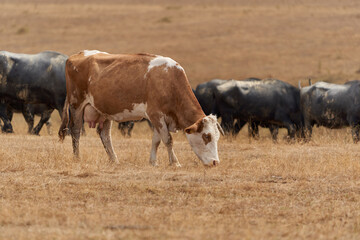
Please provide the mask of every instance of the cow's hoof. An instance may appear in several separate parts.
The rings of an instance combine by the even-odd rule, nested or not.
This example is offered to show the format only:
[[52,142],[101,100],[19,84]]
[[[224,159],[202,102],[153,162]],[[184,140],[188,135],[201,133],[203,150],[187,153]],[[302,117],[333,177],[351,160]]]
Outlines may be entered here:
[[13,133],[15,132],[11,129],[2,129],[2,133]]
[[158,164],[156,160],[150,160],[149,162],[152,166],[157,167],[158,167]]
[[180,168],[181,166],[182,165],[178,162],[174,163],[170,163],[170,166],[175,166],[173,167]]

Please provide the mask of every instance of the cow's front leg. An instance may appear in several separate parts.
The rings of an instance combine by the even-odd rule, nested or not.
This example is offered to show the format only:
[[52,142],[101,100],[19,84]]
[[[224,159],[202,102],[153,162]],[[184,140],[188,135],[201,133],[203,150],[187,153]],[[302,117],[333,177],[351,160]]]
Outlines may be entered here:
[[99,122],[97,129],[97,133],[98,133],[100,137],[104,147],[108,155],[110,161],[112,162],[119,163],[115,152],[113,148],[112,142],[111,139],[111,129],[112,121],[111,121],[107,119],[101,125]]
[[39,135],[40,132],[44,124],[47,123],[50,118],[53,111],[53,109],[49,109],[51,110],[44,111],[41,115],[41,118],[39,122],[35,128],[31,131],[32,134]]
[[153,133],[152,144],[150,156],[150,161],[149,161],[153,166],[157,166],[157,151],[161,140],[160,133],[156,130],[155,129]]
[[167,148],[167,152],[168,151],[170,165],[174,165],[177,167],[181,167],[181,165],[178,160],[174,152],[173,147],[173,141],[172,137],[167,128],[165,129],[161,129],[160,132],[160,136],[163,142]]

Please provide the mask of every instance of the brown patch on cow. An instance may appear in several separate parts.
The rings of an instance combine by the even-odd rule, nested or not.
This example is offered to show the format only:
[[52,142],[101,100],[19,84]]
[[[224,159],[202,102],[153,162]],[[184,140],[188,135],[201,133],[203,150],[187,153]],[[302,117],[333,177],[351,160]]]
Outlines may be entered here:
[[[82,52],[69,57],[66,64],[67,94],[74,96],[74,100],[69,102],[76,110],[88,96],[93,98],[94,106],[101,113],[108,116],[123,112],[126,110],[132,111],[134,104],[146,103],[149,119],[155,126],[157,130],[161,127],[159,121],[161,116],[168,116],[167,121],[174,121],[177,129],[183,129],[193,124],[205,116],[191,89],[190,85],[184,71],[176,67],[158,66],[153,68],[148,72],[149,62],[157,56],[149,54],[96,54],[86,57]],[[87,81],[91,76],[91,82]],[[167,122],[166,125],[172,125]]]
[[201,133],[204,127],[203,119],[199,119],[199,120],[189,127],[185,129],[185,131],[187,134],[191,134],[197,132],[197,133]]
[[211,143],[212,137],[211,139],[211,134],[210,133],[206,134],[204,134],[206,133],[202,134],[202,137],[204,141],[205,145],[207,145],[210,141]]
[[201,120],[197,122],[197,132],[200,133],[203,131],[204,125],[203,120]]

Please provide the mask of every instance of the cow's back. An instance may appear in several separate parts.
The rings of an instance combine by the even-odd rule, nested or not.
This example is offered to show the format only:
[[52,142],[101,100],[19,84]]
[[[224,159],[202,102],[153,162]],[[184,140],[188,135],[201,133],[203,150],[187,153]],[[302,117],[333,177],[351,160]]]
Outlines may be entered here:
[[359,81],[353,81],[343,84],[331,84],[323,82],[319,82],[311,86],[301,89],[301,106],[304,116],[304,120],[312,124],[316,123],[316,124],[331,128],[338,128],[349,125],[351,121],[360,121],[360,86]]

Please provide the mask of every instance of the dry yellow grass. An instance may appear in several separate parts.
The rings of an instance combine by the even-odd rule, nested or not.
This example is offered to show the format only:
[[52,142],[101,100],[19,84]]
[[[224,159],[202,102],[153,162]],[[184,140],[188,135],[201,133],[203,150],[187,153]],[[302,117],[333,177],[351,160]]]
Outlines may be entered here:
[[[55,136],[48,136],[44,128],[41,137],[25,135],[26,127],[21,116],[16,114],[14,125],[18,133],[11,135],[1,135],[0,168],[0,239],[92,239],[147,238],[157,239],[180,238],[200,239],[209,238],[238,239],[277,239],[281,238],[296,239],[356,239],[360,237],[360,176],[359,147],[350,142],[351,138],[347,130],[330,131],[316,128],[313,141],[308,144],[288,144],[280,138],[279,144],[273,144],[267,130],[261,129],[262,140],[249,142],[245,130],[235,139],[220,139],[219,151],[222,162],[218,168],[205,169],[192,152],[182,133],[175,134],[175,150],[183,166],[179,169],[169,167],[165,148],[161,146],[159,150],[160,166],[156,168],[150,166],[148,162],[151,139],[151,133],[146,123],[136,125],[132,138],[124,138],[114,127],[113,138],[116,151],[120,158],[120,165],[109,164],[104,150],[99,139],[94,132],[88,129],[87,136],[81,137],[81,160],[73,160],[71,152],[71,145],[69,137],[62,145]],[[55,118],[55,127],[59,126],[59,120]]]
[[[180,169],[169,167],[165,148],[160,144],[159,155],[160,165],[156,169],[148,164],[151,141],[151,133],[146,124],[136,125],[132,138],[125,138],[113,127],[113,142],[120,161],[118,165],[109,164],[100,140],[92,130],[80,139],[81,160],[73,160],[70,139],[61,144],[55,135],[49,136],[43,128],[41,137],[26,135],[26,124],[20,115],[16,115],[14,121],[15,134],[0,136],[0,239],[239,239],[360,239],[360,151],[358,145],[352,144],[349,129],[336,130],[314,129],[314,139],[308,144],[289,144],[281,138],[278,144],[272,143],[268,130],[261,129],[261,140],[250,142],[244,129],[236,139],[222,138],[219,143],[220,166],[212,169],[203,168],[181,132],[175,135],[175,151],[182,165]],[[114,0],[104,1],[100,4],[95,1],[27,1],[13,0],[0,2],[0,48],[9,51],[32,53],[48,49],[71,54],[83,49],[97,49],[110,52],[149,52],[173,57],[185,67],[193,87],[200,82],[214,78],[276,77],[294,83],[309,76],[339,82],[358,77],[360,48],[359,2],[354,0],[342,1],[287,1],[224,1],[219,4],[215,1],[122,1],[120,5]],[[59,126],[59,118],[56,112],[53,116],[54,134]]]

